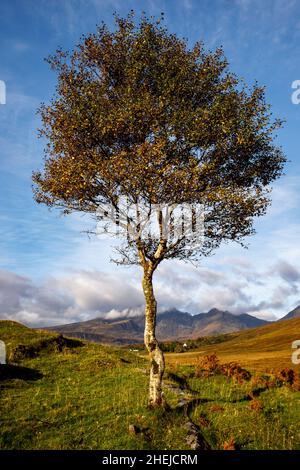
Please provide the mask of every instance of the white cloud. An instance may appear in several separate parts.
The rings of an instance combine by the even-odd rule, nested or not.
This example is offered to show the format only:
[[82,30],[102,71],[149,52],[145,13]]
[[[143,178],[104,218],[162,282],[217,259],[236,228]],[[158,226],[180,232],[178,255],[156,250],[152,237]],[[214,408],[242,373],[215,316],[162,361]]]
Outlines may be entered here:
[[32,325],[49,325],[80,321],[99,316],[114,316],[117,310],[126,316],[135,316],[139,307],[144,303],[141,291],[136,287],[134,282],[122,275],[118,276],[106,273],[91,271],[79,271],[71,273],[67,276],[59,278],[49,278],[39,285],[33,283],[30,279],[2,270],[0,274],[0,314],[2,319],[14,319]]
[[[204,265],[199,268],[178,261],[166,262],[161,265],[154,277],[154,285],[160,311],[174,307],[194,314],[207,311],[214,307],[232,312],[233,314],[250,313],[262,318],[272,319],[285,315],[295,305],[299,295],[300,274],[292,263],[280,260],[261,270],[240,259],[226,257],[227,264],[209,268]],[[110,272],[82,269],[67,272],[65,275],[49,277],[39,284],[28,278],[4,270],[0,271],[0,318],[17,320],[33,326],[53,325],[81,321],[97,317],[112,319],[122,316],[133,317],[143,313],[144,298],[141,287],[141,270],[130,269],[126,272],[120,268],[117,272]]]
[[144,313],[144,307],[142,306],[138,308],[128,308],[121,310],[113,309],[103,315],[103,319],[104,318],[108,320],[113,320],[119,318],[132,318],[140,316]]

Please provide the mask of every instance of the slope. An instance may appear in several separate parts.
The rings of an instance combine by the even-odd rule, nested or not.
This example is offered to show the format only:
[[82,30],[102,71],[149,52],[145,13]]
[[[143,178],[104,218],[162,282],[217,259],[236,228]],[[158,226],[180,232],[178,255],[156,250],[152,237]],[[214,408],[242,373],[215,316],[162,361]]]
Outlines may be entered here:
[[293,319],[280,322],[275,322],[271,324],[257,328],[247,330],[232,334],[232,339],[222,343],[206,346],[197,351],[182,353],[171,353],[167,354],[167,361],[170,363],[178,363],[195,364],[200,356],[215,353],[225,362],[235,361],[245,366],[260,370],[266,370],[266,368],[271,368],[290,367],[299,368],[299,365],[293,365],[291,361],[292,349],[292,342],[296,340],[300,339],[300,318]]
[[[249,395],[255,382],[239,384],[219,376],[207,378],[196,377],[191,366],[167,369],[164,382],[164,397],[169,406],[162,410],[151,410],[147,408],[147,391],[148,385],[147,362],[140,356],[120,348],[73,340],[54,333],[32,330],[14,322],[0,321],[0,339],[6,342],[9,364],[0,364],[0,406],[1,412],[0,449],[116,449],[187,450],[191,448],[188,423],[192,421],[198,437],[205,440],[214,449],[228,448],[228,442],[237,449],[300,449],[299,423],[300,415],[299,398],[300,392],[294,392],[285,386],[260,392],[261,412],[250,409]],[[181,406],[184,400],[189,406]]]

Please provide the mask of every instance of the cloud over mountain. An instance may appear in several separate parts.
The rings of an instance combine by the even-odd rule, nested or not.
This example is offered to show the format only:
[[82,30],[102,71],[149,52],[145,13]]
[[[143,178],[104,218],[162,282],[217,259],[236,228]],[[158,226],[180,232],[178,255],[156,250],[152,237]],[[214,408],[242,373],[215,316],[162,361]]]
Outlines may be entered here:
[[[52,325],[82,321],[97,317],[112,319],[123,317],[133,318],[143,314],[144,301],[139,270],[125,270],[120,268],[118,272],[112,273],[94,270],[82,270],[70,271],[64,275],[48,277],[40,284],[27,277],[16,274],[6,270],[0,270],[0,319],[13,319],[29,325],[38,326]],[[287,302],[291,309],[296,306],[299,299],[299,279],[297,267],[281,260],[271,267],[261,271],[239,259],[230,259],[231,272],[226,272],[216,268],[196,267],[175,261],[161,265],[154,279],[155,290],[160,311],[174,307],[195,314],[209,310],[213,307],[223,310],[228,310],[237,315],[245,311],[262,319],[273,320],[285,313]]]

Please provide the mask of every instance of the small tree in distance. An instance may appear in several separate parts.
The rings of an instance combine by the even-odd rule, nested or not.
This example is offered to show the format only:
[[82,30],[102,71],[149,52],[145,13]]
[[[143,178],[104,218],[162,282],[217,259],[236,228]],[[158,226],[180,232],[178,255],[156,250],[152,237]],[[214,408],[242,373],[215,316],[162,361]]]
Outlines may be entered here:
[[[58,76],[57,90],[52,102],[39,108],[43,124],[40,134],[48,140],[43,171],[33,173],[35,200],[51,207],[59,207],[66,213],[77,211],[92,214],[107,231],[112,222],[111,208],[114,212],[116,221],[122,241],[117,262],[121,264],[137,264],[143,268],[143,290],[145,298],[145,344],[151,360],[150,375],[149,405],[162,406],[162,379],[164,371],[164,357],[155,335],[157,305],[153,288],[153,273],[164,259],[196,260],[209,254],[223,242],[234,241],[241,243],[243,238],[253,233],[253,218],[264,214],[269,203],[269,185],[282,174],[285,158],[280,149],[273,145],[274,131],[281,126],[280,120],[272,120],[264,95],[264,89],[255,84],[250,90],[229,70],[222,49],[207,53],[202,43],[197,43],[189,50],[186,41],[167,31],[159,21],[142,17],[137,23],[132,12],[125,18],[115,16],[116,28],[112,33],[103,23],[94,34],[84,36],[73,52],[58,51],[48,60]],[[149,233],[149,214],[155,215],[156,231]],[[183,215],[175,215],[176,209],[184,206],[191,209]],[[120,199],[127,201],[120,210]],[[201,219],[200,230],[197,223]]]

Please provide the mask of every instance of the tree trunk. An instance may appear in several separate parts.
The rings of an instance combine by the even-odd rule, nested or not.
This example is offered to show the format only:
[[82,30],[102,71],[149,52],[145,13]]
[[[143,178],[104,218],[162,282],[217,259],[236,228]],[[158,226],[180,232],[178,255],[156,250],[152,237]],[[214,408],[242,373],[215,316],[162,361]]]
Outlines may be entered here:
[[149,354],[150,362],[150,372],[149,395],[149,406],[153,407],[157,407],[161,406],[163,402],[162,397],[162,379],[165,367],[164,356],[162,351],[155,336],[155,335],[157,304],[155,299],[152,280],[153,272],[149,272],[146,267],[144,270],[143,285],[143,289],[146,303],[145,312],[145,321],[144,342]]

